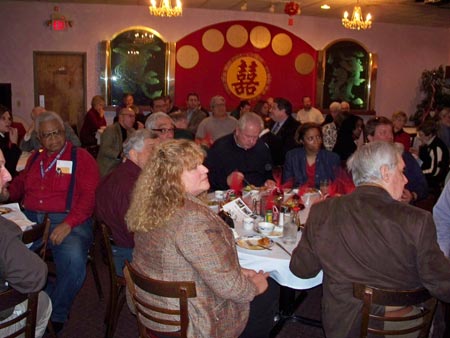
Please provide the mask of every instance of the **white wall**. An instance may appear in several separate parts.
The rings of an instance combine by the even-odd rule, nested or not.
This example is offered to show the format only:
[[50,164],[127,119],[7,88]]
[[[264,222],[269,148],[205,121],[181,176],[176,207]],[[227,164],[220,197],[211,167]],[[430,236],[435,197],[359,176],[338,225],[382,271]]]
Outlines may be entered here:
[[[321,19],[313,17],[297,16],[293,26],[287,26],[288,16],[283,14],[185,9],[182,17],[169,19],[152,17],[145,6],[92,5],[60,4],[60,12],[74,21],[74,27],[64,32],[54,32],[43,24],[53,11],[54,3],[36,2],[0,2],[0,83],[12,83],[13,103],[13,110],[16,115],[21,115],[28,119],[29,113],[34,104],[33,63],[33,51],[70,51],[87,53],[87,108],[92,97],[100,92],[101,60],[105,57],[99,53],[99,41],[111,39],[114,34],[131,26],[146,26],[158,31],[165,40],[173,42],[190,33],[203,27],[220,22],[238,20],[251,20],[268,23],[287,29],[319,50],[338,39],[354,39],[363,44],[369,51],[377,53],[379,62],[375,109],[378,114],[388,116],[398,108],[412,114],[419,99],[419,79],[423,70],[433,68],[441,64],[450,65],[450,29],[444,29],[384,24],[374,21],[373,28],[368,31],[350,31],[341,26],[340,19]],[[295,101],[294,107],[300,103]]]

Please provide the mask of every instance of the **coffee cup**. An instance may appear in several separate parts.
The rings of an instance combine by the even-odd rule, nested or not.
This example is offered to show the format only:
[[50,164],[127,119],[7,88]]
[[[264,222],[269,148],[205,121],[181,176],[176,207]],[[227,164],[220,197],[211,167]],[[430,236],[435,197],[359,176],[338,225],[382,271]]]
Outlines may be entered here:
[[245,230],[249,231],[254,229],[254,219],[250,217],[245,217],[243,221],[243,226]]

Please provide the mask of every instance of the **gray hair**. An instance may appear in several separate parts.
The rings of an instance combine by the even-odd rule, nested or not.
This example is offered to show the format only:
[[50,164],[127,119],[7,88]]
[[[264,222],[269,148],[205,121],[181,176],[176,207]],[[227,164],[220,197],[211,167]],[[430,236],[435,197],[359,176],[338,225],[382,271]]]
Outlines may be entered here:
[[247,112],[249,113],[245,113],[243,116],[242,115],[238,121],[237,126],[240,130],[244,130],[247,125],[250,124],[254,124],[259,126],[261,131],[262,130],[264,129],[264,123],[261,117],[255,113],[253,112]]
[[158,134],[150,130],[146,129],[139,129],[139,130],[132,132],[128,138],[124,141],[123,146],[123,152],[126,158],[129,158],[130,151],[133,150],[137,151],[139,154],[143,150],[145,143],[145,139],[158,139]]
[[398,165],[398,156],[402,156],[403,148],[400,144],[381,141],[377,141],[375,142],[371,142],[360,147],[354,153],[347,162],[347,168],[351,171],[353,180],[356,186],[367,183],[377,183],[382,179],[381,168],[386,165],[390,171]]
[[36,131],[39,136],[40,129],[40,125],[44,122],[56,120],[60,125],[63,131],[65,129],[63,120],[62,119],[56,112],[50,111],[46,111],[36,117],[35,124]]
[[338,113],[341,109],[341,104],[338,102],[335,101],[331,103],[329,107],[329,110],[335,112],[333,111],[338,111]]
[[210,106],[211,110],[216,104],[216,101],[220,100],[226,102],[224,97],[219,95],[215,95],[217,96],[213,96],[210,101]]
[[167,114],[163,112],[155,112],[148,117],[145,124],[145,128],[150,130],[156,128],[156,124],[159,119],[164,117],[169,119],[172,120],[170,116]]

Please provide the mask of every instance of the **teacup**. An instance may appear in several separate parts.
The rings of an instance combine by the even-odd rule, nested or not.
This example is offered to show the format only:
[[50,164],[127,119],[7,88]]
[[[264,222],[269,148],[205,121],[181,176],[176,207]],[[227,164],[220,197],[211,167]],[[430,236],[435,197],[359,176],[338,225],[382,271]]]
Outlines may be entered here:
[[258,229],[259,233],[260,233],[267,236],[268,235],[273,232],[274,228],[275,225],[273,223],[265,222],[259,222],[258,225]]
[[243,225],[244,229],[249,231],[254,229],[254,219],[250,217],[245,217],[243,221]]

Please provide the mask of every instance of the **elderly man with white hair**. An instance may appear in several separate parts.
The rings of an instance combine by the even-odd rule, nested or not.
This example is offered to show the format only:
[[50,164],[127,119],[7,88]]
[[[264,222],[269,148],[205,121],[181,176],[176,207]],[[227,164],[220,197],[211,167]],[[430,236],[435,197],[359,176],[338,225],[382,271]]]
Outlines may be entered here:
[[170,116],[163,112],[155,112],[146,119],[145,128],[154,132],[158,135],[159,139],[162,140],[173,139],[174,137],[175,126],[173,121]]
[[86,274],[87,254],[93,239],[92,227],[93,221],[91,217],[94,209],[95,193],[99,180],[98,168],[94,159],[85,149],[74,146],[65,136],[64,124],[60,116],[54,112],[44,112],[36,118],[36,132],[43,147],[43,151],[35,151],[30,157],[24,170],[13,181],[7,190],[3,189],[2,193],[3,197],[20,203],[27,217],[33,222],[42,223],[47,215],[51,223],[48,247],[52,252],[56,267],[56,281],[47,281],[46,291],[53,302],[53,310],[51,320],[56,331],[60,331],[68,318],[71,306],[78,292],[83,285]]
[[142,169],[147,162],[153,151],[154,146],[160,142],[157,133],[146,129],[141,129],[132,133],[126,140],[123,145],[123,152],[126,159],[121,163],[107,176],[102,180],[96,192],[96,208],[95,212],[98,220],[108,226],[110,230],[115,244],[112,247],[117,276],[123,276],[123,268],[125,260],[131,261],[134,244],[133,234],[128,231],[125,216],[130,204],[132,191]]
[[[31,152],[31,151],[40,149],[42,146],[39,140],[39,137],[35,129],[35,121],[37,117],[46,111],[46,109],[42,107],[38,106],[33,108],[31,112],[31,116],[32,122],[20,144],[20,149],[23,151]],[[78,137],[68,122],[64,122],[64,127],[65,135],[66,139],[72,143],[73,145],[78,147],[82,145]]]
[[[422,210],[400,201],[407,180],[403,172],[405,165],[402,158],[402,150],[392,143],[378,141],[361,146],[347,162],[357,189],[353,193],[337,198],[331,198],[314,205],[311,209],[301,241],[293,253],[290,265],[291,271],[300,278],[314,278],[322,269],[324,274],[322,307],[323,311],[323,326],[327,337],[358,337],[360,332],[360,321],[361,301],[353,297],[353,282],[359,283],[381,288],[400,290],[416,289],[424,287],[434,296],[445,302],[450,302],[450,262],[441,251],[436,241],[436,231],[432,216],[429,212]],[[420,309],[413,307],[396,308],[396,309],[385,308],[386,316],[402,316],[417,313]],[[389,327],[398,329],[398,323],[392,322]]]

